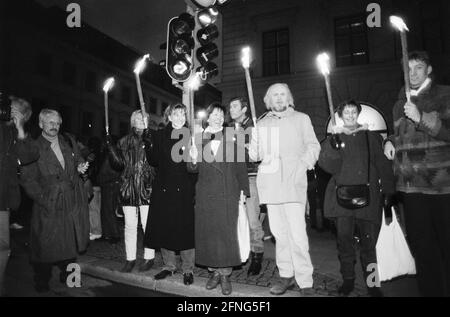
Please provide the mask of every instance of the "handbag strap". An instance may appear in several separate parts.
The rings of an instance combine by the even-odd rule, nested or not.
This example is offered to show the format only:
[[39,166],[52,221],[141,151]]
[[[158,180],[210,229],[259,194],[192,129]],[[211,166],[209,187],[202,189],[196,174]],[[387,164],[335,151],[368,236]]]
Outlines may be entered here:
[[366,142],[367,142],[368,156],[368,177],[367,184],[370,185],[370,170],[371,164],[370,166],[371,160],[370,143],[367,130],[366,132],[365,130]]

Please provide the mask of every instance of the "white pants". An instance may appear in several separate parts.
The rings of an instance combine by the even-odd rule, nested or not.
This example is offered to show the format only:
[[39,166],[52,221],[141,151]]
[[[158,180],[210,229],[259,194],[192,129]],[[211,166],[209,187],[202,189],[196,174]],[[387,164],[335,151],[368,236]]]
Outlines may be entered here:
[[287,203],[289,204],[267,205],[270,228],[276,240],[276,261],[280,276],[285,278],[294,277],[300,288],[309,288],[313,286],[313,267],[310,259],[308,237],[306,232],[305,211],[305,204],[297,203]]
[[[125,219],[125,230],[124,234],[125,240],[126,257],[127,261],[132,261],[136,260],[138,227],[138,212],[136,207],[123,206],[123,210]],[[142,227],[145,234],[145,232],[148,214],[149,206],[145,205],[146,206],[139,206],[139,210],[140,214]],[[144,248],[144,259],[147,260],[153,259],[155,256],[155,249]]]

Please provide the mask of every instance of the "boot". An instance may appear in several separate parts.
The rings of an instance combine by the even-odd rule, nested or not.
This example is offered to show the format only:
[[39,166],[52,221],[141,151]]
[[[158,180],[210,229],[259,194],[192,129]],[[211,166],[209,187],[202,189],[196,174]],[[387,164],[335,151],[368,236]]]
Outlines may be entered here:
[[132,261],[126,261],[126,263],[122,269],[121,268],[120,272],[125,273],[130,273],[133,269],[136,263],[136,260]]
[[220,275],[220,282],[222,290],[222,294],[225,295],[230,295],[232,291],[232,287],[231,283],[230,278],[229,276]]
[[281,277],[280,278],[279,282],[274,285],[270,290],[270,293],[274,295],[282,295],[289,289],[291,289],[295,287],[295,281],[294,277],[289,278],[285,278]]
[[153,267],[154,263],[154,259],[150,259],[152,260],[144,260],[144,261],[139,268],[139,272],[145,272],[149,270]]
[[354,279],[344,279],[343,284],[339,287],[338,292],[340,294],[347,296],[354,290]]
[[265,253],[259,253],[251,252],[250,256],[251,260],[251,261],[247,274],[248,276],[252,276],[259,275],[261,270],[262,265],[263,255]]

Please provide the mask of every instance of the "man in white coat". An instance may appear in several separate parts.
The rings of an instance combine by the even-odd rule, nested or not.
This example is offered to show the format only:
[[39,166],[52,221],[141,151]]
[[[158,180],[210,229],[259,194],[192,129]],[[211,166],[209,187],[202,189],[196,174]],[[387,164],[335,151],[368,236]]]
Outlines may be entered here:
[[308,115],[295,111],[292,93],[286,84],[277,83],[269,87],[264,98],[265,105],[270,110],[266,116],[257,123],[256,131],[252,135],[249,151],[250,158],[255,161],[263,161],[258,169],[257,186],[261,204],[267,204],[269,223],[276,240],[276,261],[280,276],[280,282],[270,289],[271,293],[277,295],[283,294],[297,283],[301,289],[303,294],[311,295],[313,291],[313,268],[309,253],[309,246],[305,220],[305,208],[307,196],[307,176],[306,171],[313,168],[319,156],[320,146]]

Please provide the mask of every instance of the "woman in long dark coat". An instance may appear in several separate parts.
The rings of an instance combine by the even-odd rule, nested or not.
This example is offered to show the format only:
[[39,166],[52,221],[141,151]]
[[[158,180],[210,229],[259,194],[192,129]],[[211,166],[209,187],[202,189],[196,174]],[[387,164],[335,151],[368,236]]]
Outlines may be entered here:
[[[188,173],[186,163],[182,158],[183,153],[187,148],[189,140],[189,130],[185,127],[186,119],[186,107],[181,104],[173,104],[166,109],[166,117],[169,122],[166,127],[158,131],[152,135],[152,146],[147,146],[147,158],[150,164],[156,168],[156,175],[152,186],[151,205],[144,242],[146,247],[154,249],[160,248],[164,264],[162,271],[155,275],[156,280],[163,279],[172,274],[176,271],[176,251],[180,251],[182,262],[183,280],[185,285],[193,284],[193,270],[195,262],[194,235],[194,207],[193,203],[194,195],[195,175]],[[172,156],[172,150],[176,151]],[[179,155],[179,161],[175,156]]]
[[[346,146],[336,151],[332,144],[332,137],[328,137],[322,144],[322,150],[319,157],[319,166],[332,175],[328,184],[325,195],[324,210],[325,217],[335,220],[337,232],[337,244],[342,276],[344,281],[338,292],[346,296],[353,290],[355,277],[354,264],[356,260],[356,253],[354,239],[356,227],[360,232],[360,253],[364,276],[367,276],[371,272],[367,272],[368,265],[377,262],[375,248],[381,223],[382,209],[382,193],[391,196],[394,192],[394,181],[391,164],[385,157],[382,150],[382,139],[378,133],[367,130],[367,126],[362,126],[356,122],[361,111],[361,105],[354,101],[348,101],[338,109],[338,113],[344,122],[344,127],[334,129]],[[370,154],[370,197],[368,206],[352,210],[339,205],[336,196],[336,185],[351,185],[366,184],[368,180],[368,166],[369,152]],[[372,296],[378,296],[382,295],[378,287],[368,289]]]
[[[249,196],[249,185],[245,159],[238,163],[236,156],[238,152],[236,142],[225,133],[223,128],[225,108],[219,104],[211,104],[207,110],[207,118],[208,126],[203,134],[201,151],[204,157],[197,156],[199,151],[196,147],[192,147],[190,153],[193,162],[187,165],[199,174],[196,188],[195,223],[196,263],[209,268],[212,273],[206,285],[206,289],[215,289],[220,282],[223,295],[229,295],[232,290],[229,278],[233,267],[241,265],[241,261],[237,233],[237,226],[239,210],[239,202]],[[230,153],[234,153],[230,160]]]

